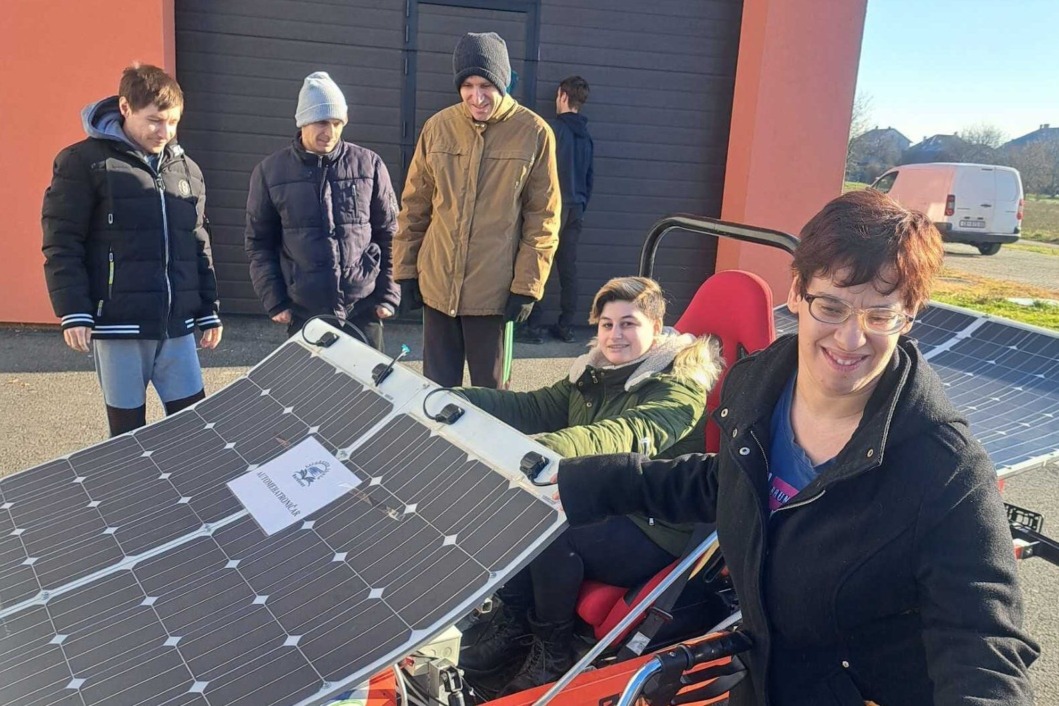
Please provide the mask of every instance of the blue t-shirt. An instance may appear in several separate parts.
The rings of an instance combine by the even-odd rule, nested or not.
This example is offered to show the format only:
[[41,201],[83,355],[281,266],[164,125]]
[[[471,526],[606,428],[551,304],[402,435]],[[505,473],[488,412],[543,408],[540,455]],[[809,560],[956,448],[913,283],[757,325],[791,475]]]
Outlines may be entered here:
[[769,509],[773,512],[784,505],[811,482],[817,476],[833,462],[829,460],[815,467],[805,452],[796,442],[791,421],[791,413],[796,376],[791,377],[774,409],[771,420],[771,434],[769,486]]

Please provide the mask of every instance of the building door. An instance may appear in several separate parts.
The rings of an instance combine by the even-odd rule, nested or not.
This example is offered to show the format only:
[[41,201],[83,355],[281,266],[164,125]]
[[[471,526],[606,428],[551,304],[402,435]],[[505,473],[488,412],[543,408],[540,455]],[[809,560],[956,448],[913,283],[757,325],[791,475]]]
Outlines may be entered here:
[[459,102],[459,95],[454,83],[452,53],[458,41],[466,32],[496,32],[506,41],[515,84],[511,93],[516,100],[532,109],[536,91],[526,89],[535,84],[537,48],[536,3],[503,1],[469,2],[465,0],[418,0],[410,10],[407,35],[409,39],[406,49],[407,74],[402,111],[402,174],[407,168],[423,125],[428,118],[440,110]]

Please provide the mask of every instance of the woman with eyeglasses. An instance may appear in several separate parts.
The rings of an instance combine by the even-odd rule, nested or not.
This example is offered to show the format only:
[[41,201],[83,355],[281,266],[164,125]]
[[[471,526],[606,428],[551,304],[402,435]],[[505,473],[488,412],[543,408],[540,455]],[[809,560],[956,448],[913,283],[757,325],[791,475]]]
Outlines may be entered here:
[[798,318],[798,331],[731,367],[714,417],[722,432],[719,453],[654,461],[628,454],[568,459],[560,464],[559,490],[569,520],[575,527],[614,514],[638,512],[676,522],[715,521],[747,629],[756,642],[747,657],[749,676],[731,692],[731,706],[865,706],[1028,705],[1034,703],[1027,669],[1039,653],[1037,645],[1022,628],[1022,608],[1009,532],[992,462],[946,397],[942,383],[908,335],[944,257],[940,234],[924,215],[907,210],[877,191],[850,192],[829,203],[801,230],[786,307]]

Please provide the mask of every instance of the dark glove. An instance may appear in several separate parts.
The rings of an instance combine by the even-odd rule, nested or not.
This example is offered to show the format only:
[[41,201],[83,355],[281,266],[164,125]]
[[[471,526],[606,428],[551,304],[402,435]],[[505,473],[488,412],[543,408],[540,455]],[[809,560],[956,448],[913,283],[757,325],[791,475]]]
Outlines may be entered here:
[[518,324],[525,322],[528,318],[536,300],[529,296],[511,293],[508,298],[503,315],[505,323],[512,322]]
[[404,311],[412,311],[417,310],[423,307],[423,302],[417,278],[416,279],[404,280],[398,282],[401,292],[401,309]]

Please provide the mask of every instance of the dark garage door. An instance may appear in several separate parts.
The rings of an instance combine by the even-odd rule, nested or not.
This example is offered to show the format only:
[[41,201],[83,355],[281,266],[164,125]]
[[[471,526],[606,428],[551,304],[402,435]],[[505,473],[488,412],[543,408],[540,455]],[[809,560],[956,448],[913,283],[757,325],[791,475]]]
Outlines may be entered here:
[[[422,122],[438,108],[457,100],[451,77],[451,48],[462,31],[497,31],[507,40],[520,81],[515,93],[524,104],[536,104],[543,117],[553,117],[554,89],[561,78],[577,72],[593,86],[586,112],[596,145],[596,191],[587,216],[580,257],[581,308],[586,317],[590,296],[607,277],[634,272],[640,245],[651,224],[663,215],[678,212],[718,215],[720,207],[741,11],[739,0],[562,0],[523,0],[412,2],[406,15],[406,0],[183,0],[176,4],[177,76],[186,92],[186,114],[179,129],[182,142],[205,172],[223,312],[261,313],[250,284],[242,244],[247,183],[252,166],[295,136],[294,113],[302,78],[313,70],[327,70],[343,89],[351,110],[345,137],[380,153],[400,191],[406,160]],[[713,270],[714,248],[678,235],[667,239],[656,273],[671,293],[677,315],[697,283]],[[526,91],[535,86],[536,101],[527,100]]]

